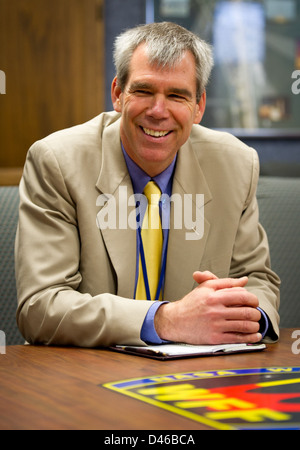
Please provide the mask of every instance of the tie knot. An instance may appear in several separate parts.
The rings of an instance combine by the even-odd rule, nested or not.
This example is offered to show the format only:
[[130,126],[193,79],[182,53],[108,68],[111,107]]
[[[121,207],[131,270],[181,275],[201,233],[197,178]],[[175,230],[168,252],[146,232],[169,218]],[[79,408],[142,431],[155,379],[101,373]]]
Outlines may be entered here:
[[149,181],[144,190],[144,193],[147,199],[149,204],[154,205],[154,204],[158,204],[161,196],[161,191],[157,184],[153,181]]

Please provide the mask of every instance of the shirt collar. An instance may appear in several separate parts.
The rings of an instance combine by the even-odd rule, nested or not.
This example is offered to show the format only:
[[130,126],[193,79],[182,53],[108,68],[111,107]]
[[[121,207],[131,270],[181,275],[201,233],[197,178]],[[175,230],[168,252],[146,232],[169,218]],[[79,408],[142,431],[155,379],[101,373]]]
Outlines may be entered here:
[[129,174],[131,178],[134,192],[135,194],[139,193],[143,193],[145,187],[150,180],[154,180],[161,190],[162,194],[166,194],[171,195],[172,187],[172,183],[173,177],[177,156],[177,154],[171,164],[160,174],[152,178],[141,169],[129,156],[121,143],[122,149],[127,166]]

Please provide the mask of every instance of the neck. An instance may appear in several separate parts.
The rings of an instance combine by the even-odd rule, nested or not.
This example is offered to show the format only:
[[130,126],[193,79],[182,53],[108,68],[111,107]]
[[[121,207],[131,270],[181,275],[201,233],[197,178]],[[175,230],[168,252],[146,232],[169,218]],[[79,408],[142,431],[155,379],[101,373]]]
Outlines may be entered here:
[[138,158],[134,158],[134,156],[128,153],[123,145],[122,144],[123,150],[130,159],[146,174],[150,177],[153,178],[159,175],[163,172],[173,163],[176,158],[176,156],[171,160],[170,161],[158,162],[138,160]]

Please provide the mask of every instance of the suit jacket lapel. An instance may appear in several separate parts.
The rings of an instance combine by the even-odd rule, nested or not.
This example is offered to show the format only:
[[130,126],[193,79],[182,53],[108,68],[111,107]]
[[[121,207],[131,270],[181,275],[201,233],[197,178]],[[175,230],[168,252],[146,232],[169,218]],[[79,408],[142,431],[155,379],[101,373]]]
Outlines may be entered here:
[[[172,195],[176,194],[181,197],[184,211],[183,212],[182,229],[174,229],[174,215],[175,201],[171,206],[171,223],[169,237],[168,251],[165,284],[164,299],[171,301],[180,299],[195,287],[195,283],[192,276],[195,271],[199,270],[207,239],[209,232],[210,225],[205,218],[204,213],[205,205],[212,200],[212,196],[205,178],[189,140],[179,151],[174,178]],[[187,205],[192,197],[193,202],[195,229],[200,235],[193,236],[193,231],[187,228],[189,225],[185,219],[185,214],[190,215],[185,206],[184,200],[185,196],[192,196],[187,198]],[[197,199],[196,194],[203,194],[203,205]]]
[[97,202],[99,209],[97,218],[103,218],[107,223],[109,220],[109,226],[105,227],[99,227],[113,267],[115,271],[117,279],[117,287],[116,294],[128,298],[132,298],[134,293],[136,262],[136,230],[132,227],[128,226],[128,215],[135,218],[135,206],[134,202],[128,206],[128,199],[133,196],[133,190],[131,181],[122,152],[120,141],[120,121],[118,120],[104,130],[102,145],[102,160],[101,171],[96,186],[100,193]]

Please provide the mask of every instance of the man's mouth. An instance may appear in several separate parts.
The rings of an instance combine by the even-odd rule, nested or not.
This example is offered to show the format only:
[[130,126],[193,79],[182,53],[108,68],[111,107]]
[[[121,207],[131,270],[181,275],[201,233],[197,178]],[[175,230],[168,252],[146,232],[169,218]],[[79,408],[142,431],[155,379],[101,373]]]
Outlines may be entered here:
[[163,131],[154,130],[142,127],[141,127],[144,133],[149,136],[157,138],[163,137],[171,133],[171,131],[167,131],[161,130]]

